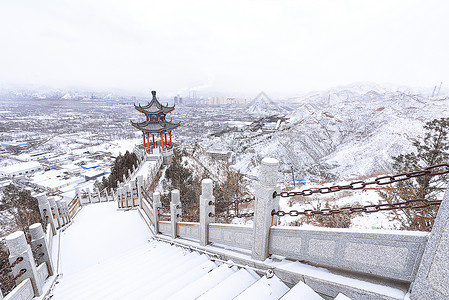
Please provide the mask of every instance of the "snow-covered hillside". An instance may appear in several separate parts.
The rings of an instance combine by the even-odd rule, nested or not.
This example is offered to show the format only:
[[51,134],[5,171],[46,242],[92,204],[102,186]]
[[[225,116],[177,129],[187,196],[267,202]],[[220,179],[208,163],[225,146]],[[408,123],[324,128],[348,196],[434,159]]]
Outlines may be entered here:
[[[285,116],[289,119],[276,132],[256,131],[230,132],[213,141],[205,141],[204,146],[209,147],[208,143],[219,144],[226,150],[234,151],[236,155],[236,168],[249,175],[254,175],[261,158],[268,156],[278,158],[281,163],[281,170],[289,171],[292,166],[300,177],[321,179],[334,177],[343,178],[357,177],[390,170],[391,156],[412,151],[412,142],[422,137],[424,132],[423,127],[424,123],[434,118],[449,117],[449,97],[442,93],[436,98],[425,93],[419,94],[408,89],[389,88],[378,85],[364,83],[355,85],[336,88],[323,92],[310,93],[297,99],[297,108]],[[277,110],[272,114],[278,114]]]

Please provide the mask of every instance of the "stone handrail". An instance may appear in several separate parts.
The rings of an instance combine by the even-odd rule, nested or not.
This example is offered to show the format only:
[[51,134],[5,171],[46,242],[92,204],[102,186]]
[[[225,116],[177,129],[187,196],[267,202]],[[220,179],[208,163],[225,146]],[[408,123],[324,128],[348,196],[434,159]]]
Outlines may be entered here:
[[[282,226],[276,226],[276,217],[271,217],[271,210],[279,210],[279,197],[273,198],[273,193],[280,190],[277,185],[278,171],[278,162],[274,159],[263,159],[256,189],[254,226],[223,224],[217,224],[209,213],[214,213],[214,205],[208,205],[215,202],[212,191],[213,184],[210,179],[203,180],[200,201],[200,222],[182,222],[178,190],[172,191],[172,201],[170,207],[170,221],[160,221],[158,211],[161,206],[159,193],[153,193],[153,209],[151,210],[147,201],[140,201],[139,211],[153,222],[146,222],[155,234],[164,235],[173,239],[195,241],[204,246],[211,244],[220,247],[235,247],[251,253],[252,260],[263,261],[271,255],[283,256],[313,265],[351,274],[362,274],[366,277],[379,278],[374,280],[383,280],[400,283],[413,283],[412,298],[421,299],[418,295],[435,295],[425,291],[434,290],[449,297],[449,292],[444,286],[449,286],[449,265],[447,266],[449,259],[449,222],[445,222],[449,217],[449,191],[447,190],[440,208],[436,222],[431,234],[423,232],[409,232],[394,230],[367,230],[361,231],[349,229],[322,228],[310,229]],[[445,268],[432,265],[433,259],[437,261]],[[430,279],[420,273],[427,272],[431,275]],[[435,232],[440,232],[440,238],[435,238]],[[426,257],[426,253],[430,253],[430,258]],[[440,273],[447,274],[443,278]]]

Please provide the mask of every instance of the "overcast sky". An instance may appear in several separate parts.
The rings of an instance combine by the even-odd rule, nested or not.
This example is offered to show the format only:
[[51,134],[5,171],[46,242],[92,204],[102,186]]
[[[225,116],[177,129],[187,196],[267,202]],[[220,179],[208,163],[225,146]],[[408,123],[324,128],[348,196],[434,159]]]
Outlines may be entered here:
[[19,86],[84,87],[96,89],[115,88],[137,93],[158,90],[163,95],[186,93],[191,89],[197,89],[199,94],[214,91],[230,95],[253,95],[263,90],[269,94],[286,96],[361,81],[431,87],[442,82],[449,85],[449,1],[413,0],[364,1],[360,0],[349,1],[229,0],[182,1],[116,0],[0,0],[0,88],[14,84]]

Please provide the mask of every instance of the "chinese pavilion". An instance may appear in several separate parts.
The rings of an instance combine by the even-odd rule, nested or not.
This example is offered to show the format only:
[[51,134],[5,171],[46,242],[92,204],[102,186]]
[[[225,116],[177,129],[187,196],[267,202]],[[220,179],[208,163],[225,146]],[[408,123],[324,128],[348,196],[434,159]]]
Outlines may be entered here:
[[[164,106],[160,104],[156,97],[156,91],[151,91],[153,98],[147,105],[143,106],[134,104],[136,110],[145,114],[146,120],[143,122],[135,123],[131,121],[132,126],[142,131],[143,137],[143,147],[147,149],[148,153],[152,153],[154,148],[159,147],[163,150],[167,150],[172,148],[172,131],[181,125],[180,124],[171,122],[166,120],[166,115],[174,110],[174,106]],[[159,146],[158,141],[155,140],[160,137]],[[150,133],[152,138],[150,139]]]

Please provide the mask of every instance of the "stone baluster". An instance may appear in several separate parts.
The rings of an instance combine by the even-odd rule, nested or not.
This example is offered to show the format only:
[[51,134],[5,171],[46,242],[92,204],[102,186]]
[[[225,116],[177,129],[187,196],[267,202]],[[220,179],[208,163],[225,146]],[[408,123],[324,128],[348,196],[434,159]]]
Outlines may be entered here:
[[57,210],[59,214],[61,227],[65,225],[66,225],[66,221],[63,215],[61,201],[62,200],[59,199],[55,200],[57,208]]
[[180,195],[179,190],[175,189],[176,190],[172,190],[171,195],[170,209],[171,219],[171,228],[172,238],[175,239],[178,235],[177,230],[177,226],[178,218],[181,214],[182,211],[180,199]]
[[36,297],[41,296],[43,292],[42,288],[41,283],[38,276],[37,269],[31,249],[27,242],[23,231],[17,231],[7,236],[5,240],[6,240],[7,246],[10,252],[9,261],[11,264],[17,260],[20,256],[23,259],[20,262],[12,268],[13,277],[14,276],[18,275],[23,269],[24,273],[16,280],[16,285],[28,278],[31,280],[32,286]]
[[92,198],[90,190],[90,188],[86,188],[88,195],[88,203],[92,203]]
[[162,204],[160,198],[160,194],[159,192],[155,192],[154,194],[153,192],[153,208],[154,224],[155,228],[154,229],[154,233],[157,234],[159,233],[159,228],[158,224],[159,220],[159,210],[162,206]]
[[128,169],[128,176],[131,181],[132,176],[132,172],[131,169]]
[[66,200],[61,200],[61,208],[63,212],[63,214],[66,220],[66,225],[68,222],[69,224],[71,220],[68,208],[68,205]]
[[107,188],[104,189],[106,200],[106,202],[109,202],[109,196]]
[[60,217],[54,197],[48,197],[48,201],[50,205],[52,214],[52,217],[54,221],[56,227],[58,228],[62,227],[62,223],[60,221]]
[[202,187],[202,192],[200,198],[200,245],[205,246],[208,244],[208,228],[209,224],[215,222],[215,217],[209,215],[211,214],[215,214],[215,198],[213,195],[213,183],[211,179],[203,179],[201,187]]
[[81,195],[80,189],[78,187],[76,188],[75,189],[75,193],[78,198],[80,208],[82,206]]
[[96,188],[97,195],[98,199],[98,202],[101,202],[101,196],[99,188]]
[[123,174],[123,183],[126,183],[126,176],[127,175]]
[[56,228],[55,224],[51,211],[52,211],[46,195],[45,194],[41,194],[37,196],[39,209],[40,211],[41,217],[45,225],[46,224],[50,224],[53,236],[54,235],[56,234]]
[[118,208],[123,208],[123,188],[121,187],[117,189],[117,198]]
[[125,196],[124,207],[127,208],[132,207],[132,199],[131,190],[129,184],[128,184],[124,186],[124,192]]
[[277,207],[278,207],[279,197],[273,198],[273,195],[277,188],[278,172],[279,161],[273,158],[264,158],[261,163],[259,174],[259,180],[256,184],[255,191],[255,200],[254,209],[255,213],[254,217],[253,232],[252,259],[264,260],[268,257],[269,251],[269,243],[270,229],[272,225],[272,220],[271,211]]
[[135,201],[138,197],[137,187],[136,182],[136,180],[131,180],[129,185],[130,187],[130,191],[131,193],[132,205],[130,206],[134,207],[136,206],[136,202]]
[[35,223],[29,227],[31,239],[31,249],[37,249],[35,254],[37,261],[38,267],[41,263],[45,262],[47,266],[48,271],[48,275],[51,276],[54,274],[54,269],[53,264],[51,258],[51,254],[49,250],[49,246],[46,241],[44,232],[40,223]]
[[141,175],[137,177],[137,190],[138,196],[137,194],[139,201],[139,207],[142,208],[142,201],[144,185],[143,184],[143,176]]

